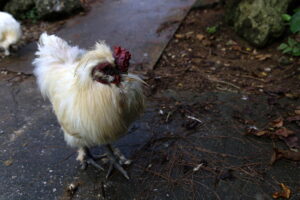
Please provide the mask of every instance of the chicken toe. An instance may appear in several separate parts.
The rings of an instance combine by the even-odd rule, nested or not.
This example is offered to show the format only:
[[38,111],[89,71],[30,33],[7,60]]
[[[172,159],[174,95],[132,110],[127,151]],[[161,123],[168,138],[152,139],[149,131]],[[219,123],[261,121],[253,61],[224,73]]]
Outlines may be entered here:
[[86,169],[88,165],[92,165],[94,167],[99,170],[104,170],[102,166],[94,161],[96,160],[93,156],[90,151],[87,147],[83,147],[85,148],[80,148],[78,151],[77,161],[78,159],[81,163],[81,169]]
[[107,152],[107,157],[109,158],[110,162],[110,166],[107,174],[106,177],[107,179],[110,176],[113,170],[113,168],[117,169],[125,178],[129,180],[130,179],[128,174],[125,169],[124,169],[120,163],[120,158],[119,158],[115,155],[113,150],[111,146],[111,145],[107,144],[109,145],[105,145]]

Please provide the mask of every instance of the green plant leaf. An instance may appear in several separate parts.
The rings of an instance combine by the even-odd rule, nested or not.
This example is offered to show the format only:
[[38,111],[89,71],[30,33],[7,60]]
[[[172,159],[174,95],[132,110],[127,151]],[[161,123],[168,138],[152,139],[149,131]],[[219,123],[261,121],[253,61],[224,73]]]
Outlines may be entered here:
[[289,37],[288,40],[288,46],[291,47],[295,46],[297,43],[295,40]]
[[292,16],[288,14],[282,14],[282,19],[287,22],[289,22],[292,18]]
[[281,43],[278,47],[278,50],[282,50],[287,48],[289,46],[285,43]]
[[292,11],[295,12],[293,13],[300,12],[300,7],[297,8]]
[[214,34],[217,30],[217,26],[210,26],[212,27],[207,27],[206,30],[209,34]]
[[290,29],[292,33],[295,33],[300,31],[300,11],[296,12],[292,17],[290,23]]
[[300,47],[295,47],[294,49],[293,47],[292,55],[295,56],[300,56]]
[[282,51],[282,53],[286,54],[287,53],[291,53],[293,49],[290,47],[287,48]]

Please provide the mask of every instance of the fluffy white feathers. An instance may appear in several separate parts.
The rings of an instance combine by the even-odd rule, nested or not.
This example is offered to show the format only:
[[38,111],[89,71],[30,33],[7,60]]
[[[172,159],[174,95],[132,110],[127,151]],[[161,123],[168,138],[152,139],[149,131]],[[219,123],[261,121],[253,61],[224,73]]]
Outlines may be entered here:
[[102,62],[108,62],[113,63],[114,59],[110,48],[104,43],[97,43],[92,51],[87,51],[74,47],[69,46],[67,42],[56,36],[44,34],[41,35],[38,46],[37,57],[33,62],[35,68],[34,73],[37,78],[38,85],[43,95],[51,101],[55,113],[64,132],[66,142],[73,147],[91,146],[109,143],[114,141],[127,132],[128,127],[139,115],[143,111],[144,99],[142,89],[142,80],[134,74],[122,75],[122,81],[119,87],[115,85],[106,85],[92,80],[91,71],[94,66]]
[[22,33],[20,24],[13,18],[13,16],[8,13],[4,12],[0,12],[0,47],[4,49],[5,53],[5,55],[9,55],[10,54],[9,49],[10,45],[15,44],[21,37]]

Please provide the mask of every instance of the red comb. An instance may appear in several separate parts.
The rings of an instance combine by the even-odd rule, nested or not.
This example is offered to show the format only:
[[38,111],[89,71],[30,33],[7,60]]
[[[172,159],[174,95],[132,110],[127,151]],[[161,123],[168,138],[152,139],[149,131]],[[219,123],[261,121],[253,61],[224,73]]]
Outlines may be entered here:
[[115,63],[118,68],[121,72],[126,73],[128,72],[130,57],[131,59],[131,55],[127,49],[123,48],[119,47],[121,46],[117,46],[115,47],[114,48],[114,53],[113,55],[115,59]]

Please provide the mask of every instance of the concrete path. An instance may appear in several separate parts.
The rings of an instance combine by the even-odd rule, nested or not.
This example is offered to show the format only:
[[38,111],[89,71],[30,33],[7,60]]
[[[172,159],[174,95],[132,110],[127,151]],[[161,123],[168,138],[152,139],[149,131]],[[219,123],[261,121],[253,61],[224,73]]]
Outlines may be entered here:
[[[178,27],[181,21],[185,16],[195,0],[150,0],[106,0],[102,1],[98,1],[93,4],[92,9],[87,15],[76,17],[68,21],[64,28],[56,34],[75,45],[78,45],[83,48],[91,48],[95,43],[95,41],[104,40],[111,45],[120,45],[129,49],[132,53],[132,65],[140,68],[151,69],[156,62],[164,48]],[[0,68],[4,68],[10,71],[20,72],[27,74],[32,74],[32,68],[31,63],[34,56],[34,52],[36,49],[36,44],[32,43],[20,49],[15,56],[10,57],[4,60],[0,64]]]
[[[31,77],[32,71],[31,63],[36,49],[36,44],[32,43],[20,49],[16,55],[4,59],[0,64],[0,68],[9,71],[9,75],[0,74],[0,103],[1,107],[0,112],[0,200],[57,199],[70,199],[64,192],[69,183],[81,182],[79,199],[102,199],[98,195],[101,191],[99,180],[103,180],[102,184],[110,185],[114,182],[124,189],[129,186],[127,181],[116,174],[107,182],[104,178],[105,172],[98,172],[91,168],[83,172],[78,169],[78,164],[75,160],[75,151],[65,145],[62,133],[54,115],[50,103],[44,101],[36,87],[35,78]],[[187,13],[194,0],[155,0],[151,1],[145,0],[103,0],[95,3],[91,11],[84,16],[78,16],[68,21],[64,28],[57,33],[60,36],[73,44],[85,48],[89,48],[98,40],[106,40],[109,45],[121,45],[129,49],[133,55],[132,66],[141,70],[152,68],[170,39]],[[131,157],[135,151],[141,147],[152,135],[148,124],[157,112],[149,102],[149,108],[143,118],[135,124],[127,136],[123,138],[116,144],[126,155]],[[126,197],[120,198],[113,191],[110,195],[112,199],[127,199]],[[102,150],[95,149],[99,154]],[[134,193],[134,189],[128,192]]]

